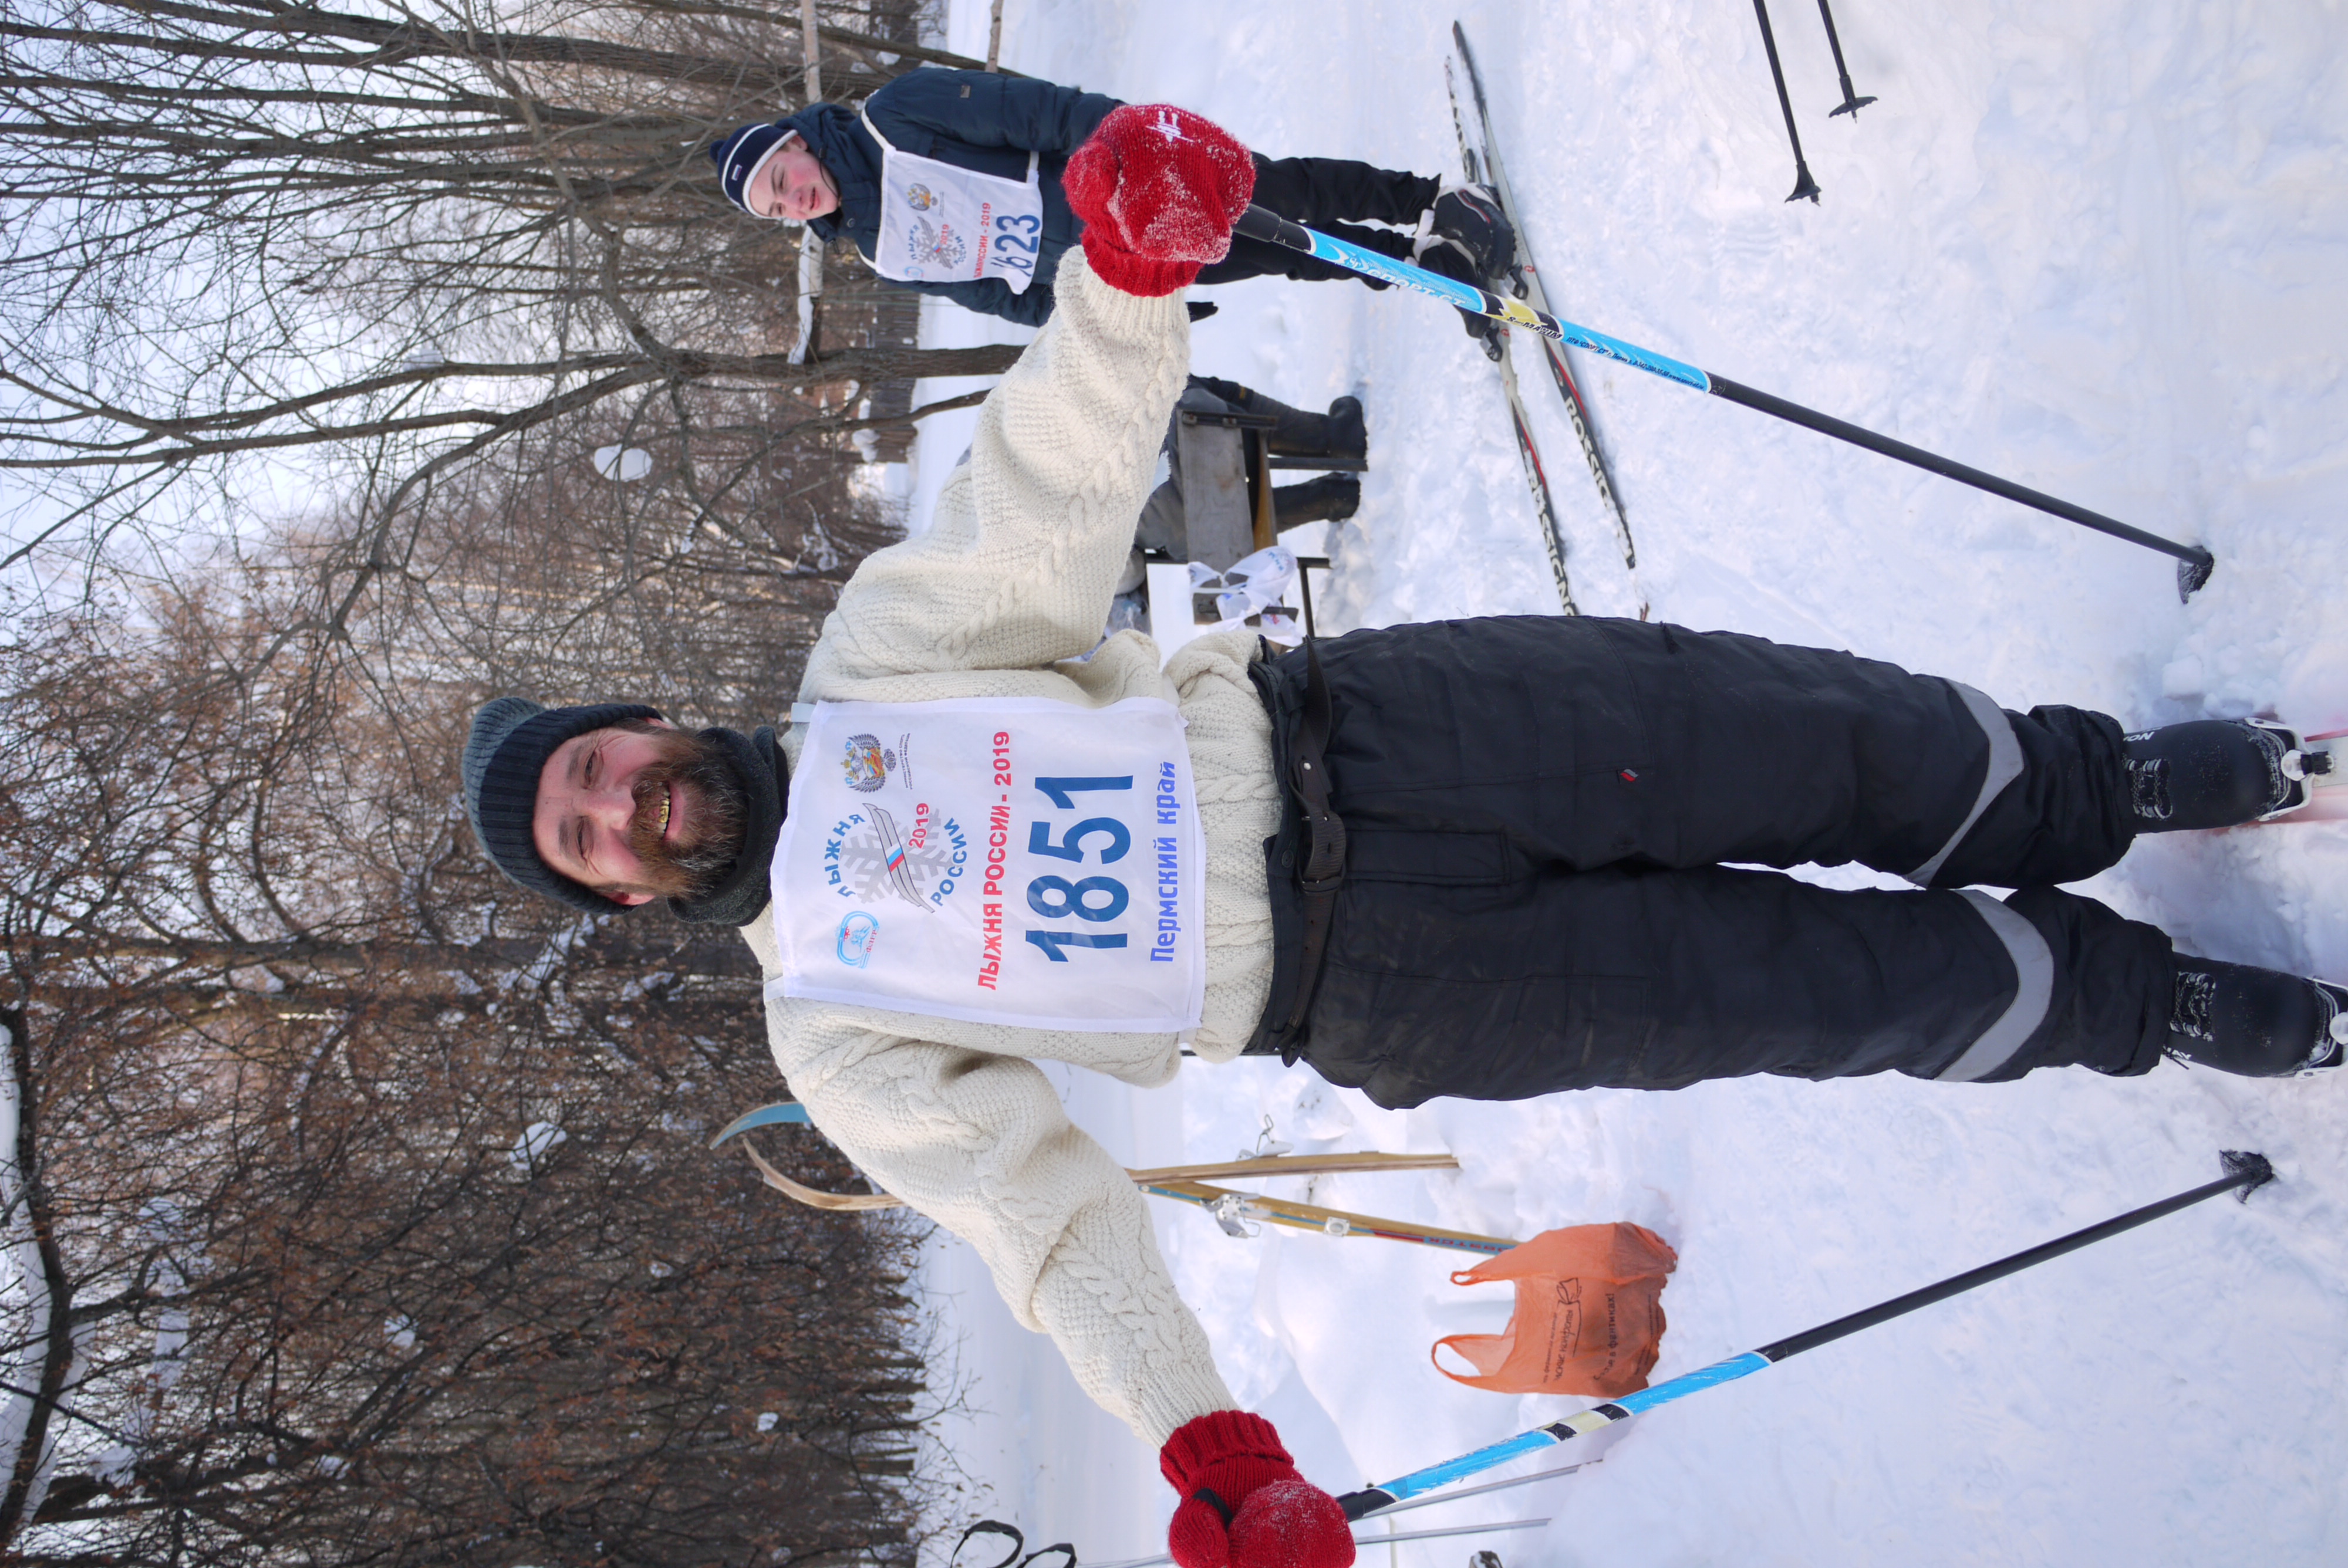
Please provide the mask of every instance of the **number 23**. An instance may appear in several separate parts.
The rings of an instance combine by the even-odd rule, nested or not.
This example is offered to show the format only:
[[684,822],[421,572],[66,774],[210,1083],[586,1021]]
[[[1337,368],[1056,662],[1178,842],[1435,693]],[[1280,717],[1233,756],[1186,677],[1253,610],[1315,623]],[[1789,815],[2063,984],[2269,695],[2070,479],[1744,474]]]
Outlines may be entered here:
[[1039,250],[1041,218],[1030,215],[1007,215],[997,220],[997,231],[993,242],[995,250],[1017,250],[1034,253]]

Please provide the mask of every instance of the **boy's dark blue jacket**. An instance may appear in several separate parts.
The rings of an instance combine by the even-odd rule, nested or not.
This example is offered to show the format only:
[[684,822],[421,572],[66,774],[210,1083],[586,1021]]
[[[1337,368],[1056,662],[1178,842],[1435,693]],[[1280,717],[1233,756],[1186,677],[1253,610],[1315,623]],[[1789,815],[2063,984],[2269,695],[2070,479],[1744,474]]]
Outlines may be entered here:
[[[1051,282],[1062,253],[1077,241],[1083,226],[1070,210],[1060,183],[1067,159],[1120,100],[1037,80],[975,71],[924,67],[901,76],[872,94],[864,106],[875,129],[900,151],[999,177],[1025,180],[1029,150],[1038,153],[1045,221],[1034,282],[1019,294],[996,279],[901,285],[947,296],[967,308],[1029,325],[1040,325],[1053,310]],[[837,184],[840,204],[833,213],[810,220],[808,228],[826,242],[844,233],[870,261],[879,243],[881,150],[853,109],[820,102],[778,123],[798,132]]]

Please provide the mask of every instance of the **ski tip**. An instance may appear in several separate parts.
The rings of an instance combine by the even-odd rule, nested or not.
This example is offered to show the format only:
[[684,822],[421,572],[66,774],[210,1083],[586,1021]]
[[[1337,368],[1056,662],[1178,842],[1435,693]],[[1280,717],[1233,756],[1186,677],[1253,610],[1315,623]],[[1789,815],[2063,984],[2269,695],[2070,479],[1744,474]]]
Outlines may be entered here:
[[798,1102],[783,1102],[764,1106],[747,1113],[732,1122],[712,1140],[709,1147],[715,1150],[739,1134],[763,1127],[780,1125],[808,1125],[808,1117],[804,1106]]
[[2221,1153],[2221,1162],[2229,1174],[2246,1180],[2236,1194],[2239,1201],[2247,1203],[2250,1194],[2275,1179],[2275,1173],[2270,1161],[2261,1153],[2254,1152],[2225,1151]]

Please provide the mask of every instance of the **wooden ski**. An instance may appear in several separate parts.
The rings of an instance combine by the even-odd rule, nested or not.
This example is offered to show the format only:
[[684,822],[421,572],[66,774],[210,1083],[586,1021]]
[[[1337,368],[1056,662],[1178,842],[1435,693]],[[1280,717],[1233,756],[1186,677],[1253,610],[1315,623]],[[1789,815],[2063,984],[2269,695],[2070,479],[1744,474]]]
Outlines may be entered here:
[[[1447,1153],[1358,1153],[1266,1156],[1224,1162],[1154,1168],[1128,1172],[1136,1184],[1150,1188],[1220,1179],[1457,1169],[1457,1158]],[[781,1174],[745,1140],[742,1147],[767,1184],[806,1205],[833,1212],[870,1212],[903,1206],[901,1199],[885,1193],[864,1194],[829,1193],[801,1184]],[[1320,1229],[1335,1211],[1315,1211],[1324,1217],[1313,1225]]]
[[1142,1184],[1148,1193],[1207,1207],[1230,1234],[1245,1235],[1241,1223],[1251,1219],[1291,1227],[1321,1232],[1334,1237],[1363,1236],[1395,1240],[1488,1255],[1500,1254],[1520,1244],[1515,1241],[1241,1193],[1203,1183],[1169,1180]]

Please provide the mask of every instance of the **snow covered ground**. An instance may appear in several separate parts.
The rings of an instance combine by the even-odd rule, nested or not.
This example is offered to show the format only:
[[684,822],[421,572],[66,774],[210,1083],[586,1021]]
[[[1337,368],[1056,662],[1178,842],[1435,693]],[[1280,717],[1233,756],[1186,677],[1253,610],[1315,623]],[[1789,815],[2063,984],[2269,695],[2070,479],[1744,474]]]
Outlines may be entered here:
[[[1742,0],[1479,3],[1463,10],[1553,303],[1578,321],[2217,552],[2216,579],[2180,606],[2168,561],[1611,364],[1581,363],[1658,618],[1862,651],[1968,681],[2010,706],[2078,702],[2138,724],[2264,710],[2317,730],[2348,726],[2348,11],[2333,0],[1992,0],[1931,8],[1843,0],[1836,16],[1857,88],[1880,99],[1851,122],[1807,5],[1777,6],[1778,40],[1822,204],[1785,204],[1794,172],[1755,23]],[[2246,1207],[2216,1203],[1643,1419],[1581,1475],[1410,1514],[1407,1528],[1549,1515],[1547,1530],[1369,1551],[1368,1568],[1456,1568],[1479,1544],[1520,1568],[1590,1563],[2310,1563],[2347,1562],[2348,1080],[2264,1085],[2170,1066],[2127,1083],[2056,1071],[2005,1086],[1757,1081],[1386,1113],[1276,1063],[1197,1069],[1156,1094],[1064,1076],[1076,1118],[1128,1162],[1228,1157],[1272,1122],[1301,1149],[1452,1150],[1457,1175],[1324,1178],[1315,1202],[1506,1234],[1624,1217],[1661,1231],[1680,1251],[1660,1377],[1686,1370],[2212,1177],[2219,1148],[2263,1149],[2283,1178]],[[1351,286],[1251,283],[1213,291],[1222,313],[1196,333],[1196,365],[1305,405],[1359,392],[1373,441],[1360,517],[1332,533],[1335,628],[1557,607],[1492,371],[1433,302]],[[1500,1326],[1507,1293],[1450,1286],[1451,1258],[1420,1247],[1278,1233],[1231,1241],[1200,1212],[1164,1206],[1159,1235],[1238,1397],[1274,1418],[1313,1478],[1337,1491],[1411,1470],[1579,1407],[1458,1389],[1426,1364],[1438,1334]],[[1003,59],[1025,73],[1208,112],[1257,148],[1448,172],[1456,157],[1441,78],[1451,11],[1393,0],[1009,0]],[[960,1502],[1103,1563],[1159,1549],[1171,1497],[1140,1442],[1087,1405],[1043,1341],[1018,1332],[964,1248],[939,1243],[928,1276],[972,1383],[972,1417],[940,1429],[971,1479]],[[2149,841],[2085,889],[2209,954],[2348,978],[2348,824],[2303,825]],[[1637,601],[1550,392],[1529,384],[1585,610],[1622,613]],[[968,439],[968,417],[931,421],[921,450],[925,497]],[[986,5],[960,0],[948,46],[983,54]],[[933,313],[932,342],[977,341],[996,323]]]

